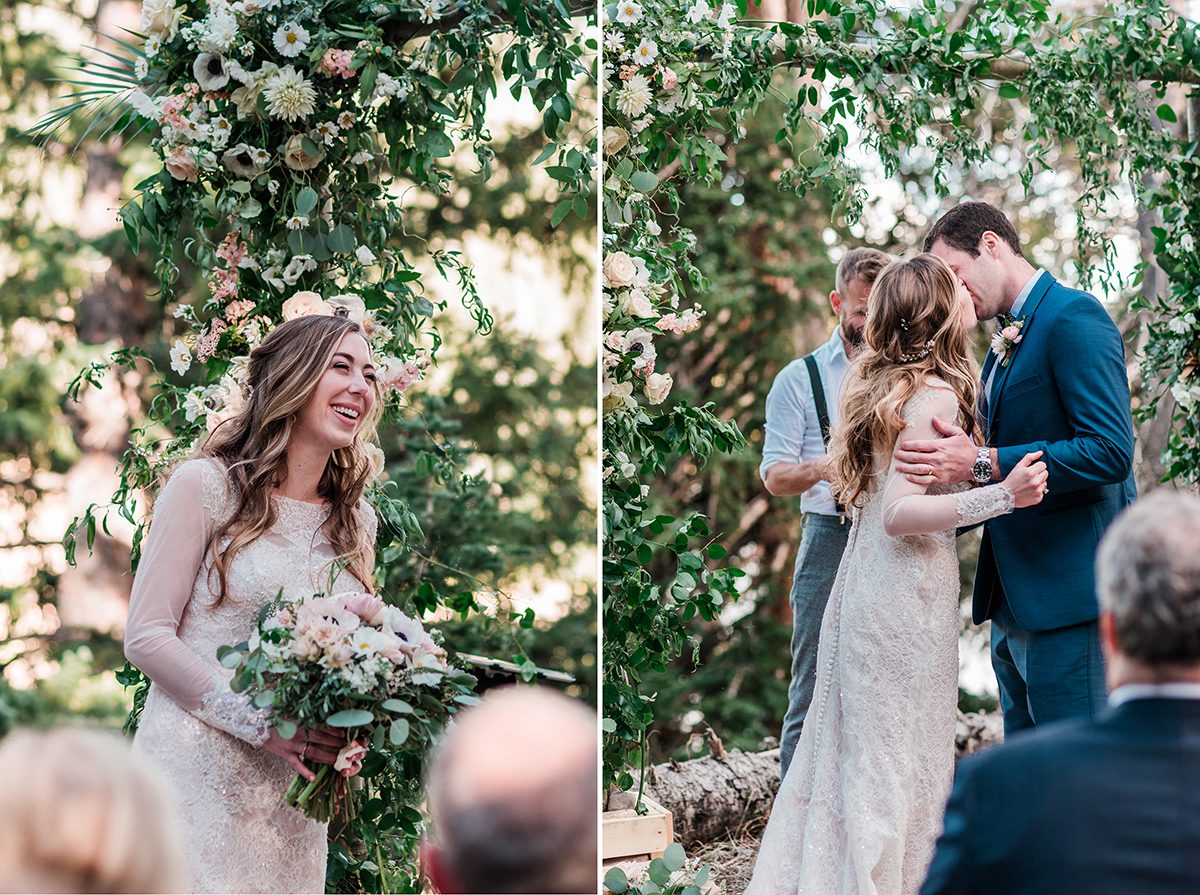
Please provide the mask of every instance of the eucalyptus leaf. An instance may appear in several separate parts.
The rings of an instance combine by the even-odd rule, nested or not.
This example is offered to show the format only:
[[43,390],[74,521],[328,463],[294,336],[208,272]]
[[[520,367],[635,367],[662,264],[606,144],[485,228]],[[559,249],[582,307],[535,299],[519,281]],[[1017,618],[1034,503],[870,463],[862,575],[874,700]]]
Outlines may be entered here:
[[370,712],[365,710],[350,709],[337,712],[326,718],[326,724],[332,727],[345,728],[364,726],[371,723],[374,719],[374,715]]

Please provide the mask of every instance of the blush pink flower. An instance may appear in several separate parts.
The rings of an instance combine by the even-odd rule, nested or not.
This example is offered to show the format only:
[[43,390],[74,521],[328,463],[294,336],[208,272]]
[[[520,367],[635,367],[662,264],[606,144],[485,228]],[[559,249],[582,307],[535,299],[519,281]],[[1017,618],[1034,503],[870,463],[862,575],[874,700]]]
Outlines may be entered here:
[[191,183],[195,183],[198,178],[199,168],[193,156],[186,150],[178,147],[165,162],[166,169],[174,179]]
[[230,303],[226,308],[226,317],[229,321],[233,322],[248,316],[255,307],[255,303],[248,300],[239,300]]
[[365,592],[348,595],[342,598],[344,607],[355,614],[363,621],[371,625],[377,625],[382,617],[382,612],[385,605],[383,601],[374,595]]
[[673,89],[678,83],[678,76],[673,69],[664,67],[661,74],[662,87],[667,90]]
[[331,77],[338,76],[345,78],[354,77],[355,71],[350,64],[354,54],[348,50],[331,49],[327,50],[318,65],[318,71]]
[[1000,334],[1006,340],[1015,344],[1019,342],[1021,338],[1019,326],[1011,325],[1002,329]]

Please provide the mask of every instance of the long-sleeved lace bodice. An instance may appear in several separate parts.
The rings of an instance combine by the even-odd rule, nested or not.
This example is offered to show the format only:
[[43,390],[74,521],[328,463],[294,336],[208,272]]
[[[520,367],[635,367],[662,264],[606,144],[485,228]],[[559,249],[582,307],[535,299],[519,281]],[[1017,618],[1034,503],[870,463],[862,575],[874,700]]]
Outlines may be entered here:
[[[270,530],[238,553],[228,568],[228,595],[216,606],[217,579],[207,547],[214,533],[236,506],[225,469],[217,460],[203,459],[182,463],[159,496],[134,583],[125,640],[127,657],[152,680],[134,747],[157,765],[170,784],[187,838],[192,871],[192,892],[324,892],[327,830],[281,800],[294,771],[282,759],[260,747],[268,735],[268,718],[229,688],[230,674],[215,658],[218,647],[243,642],[254,630],[259,610],[282,588],[285,595],[304,597],[330,589],[329,565],[336,556],[322,529],[329,507],[273,497],[277,520]],[[332,592],[362,590],[362,584],[344,571],[332,582]],[[358,509],[372,538],[377,520],[365,500]]]
[[[891,450],[875,456],[875,487],[857,511],[821,627],[814,698],[792,762],[775,801],[747,893],[789,895],[909,895],[918,891],[930,859],[952,778],[957,691],[958,573],[954,530],[1013,510],[1013,494],[1001,483],[967,491],[963,485],[927,489],[894,472]],[[956,419],[956,397],[935,379],[906,405],[904,439],[938,438],[931,419]]]

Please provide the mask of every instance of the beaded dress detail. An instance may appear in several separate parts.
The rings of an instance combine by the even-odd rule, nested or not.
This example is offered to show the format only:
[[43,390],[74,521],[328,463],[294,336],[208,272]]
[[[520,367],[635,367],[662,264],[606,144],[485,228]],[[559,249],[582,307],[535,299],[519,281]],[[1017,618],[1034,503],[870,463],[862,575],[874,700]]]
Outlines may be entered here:
[[[814,698],[791,765],[774,802],[747,895],[910,895],[917,892],[929,864],[952,780],[958,670],[959,578],[954,529],[1012,511],[1013,494],[1001,484],[969,490],[964,485],[924,487],[894,472],[890,450],[875,457],[876,486],[853,512],[853,524],[822,622]],[[933,380],[906,405],[903,440],[937,438],[931,418],[956,419],[958,402],[942,381]]]
[[[228,594],[216,607],[217,579],[206,547],[214,531],[237,507],[227,475],[219,461],[204,459],[185,462],[176,470],[159,496],[132,592],[126,638],[126,656],[152,680],[134,745],[166,777],[184,833],[191,864],[191,892],[217,893],[250,892],[324,893],[327,848],[325,827],[282,803],[285,791],[295,772],[283,759],[261,748],[269,733],[268,718],[228,687],[231,674],[215,659],[218,646],[243,642],[255,630],[259,610],[282,588],[285,596],[306,597],[320,591],[336,593],[363,590],[363,585],[345,571],[329,586],[329,563],[336,557],[322,528],[329,507],[278,497],[273,498],[277,520],[266,534],[244,547],[228,567]],[[377,522],[365,499],[358,508],[372,542]]]

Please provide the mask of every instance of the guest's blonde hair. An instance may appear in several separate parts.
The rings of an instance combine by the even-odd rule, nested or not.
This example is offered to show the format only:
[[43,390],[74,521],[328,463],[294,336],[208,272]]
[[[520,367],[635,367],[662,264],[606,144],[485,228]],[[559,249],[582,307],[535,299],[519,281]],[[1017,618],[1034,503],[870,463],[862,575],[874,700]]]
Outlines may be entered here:
[[[311,315],[280,324],[250,355],[247,377],[249,395],[240,413],[219,425],[203,444],[199,455],[219,459],[228,471],[238,503],[234,512],[212,535],[213,567],[218,576],[216,604],[227,596],[227,571],[236,553],[271,529],[277,514],[270,495],[287,478],[287,448],[297,416],[307,404],[343,338],[351,332],[366,337],[358,323],[343,317]],[[351,445],[334,451],[320,480],[317,493],[331,504],[327,535],[335,554],[346,564],[346,569],[368,589],[373,586],[373,546],[356,508],[373,472],[363,439],[372,439],[384,404],[377,384],[374,405]],[[226,536],[230,542],[220,551],[216,547]]]
[[0,892],[152,893],[184,891],[187,877],[185,859],[171,803],[157,776],[118,734],[82,728],[63,728],[47,731],[18,730],[0,742]]
[[869,299],[863,346],[848,375],[839,406],[841,416],[830,442],[831,492],[844,506],[861,505],[862,496],[870,489],[877,451],[888,451],[906,425],[903,409],[931,378],[940,378],[950,385],[957,397],[959,422],[974,441],[978,428],[975,417],[978,371],[968,349],[968,333],[959,314],[956,277],[947,265],[934,254],[922,253],[909,260],[893,261],[876,279]]

